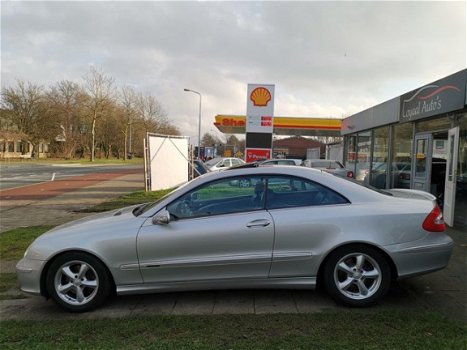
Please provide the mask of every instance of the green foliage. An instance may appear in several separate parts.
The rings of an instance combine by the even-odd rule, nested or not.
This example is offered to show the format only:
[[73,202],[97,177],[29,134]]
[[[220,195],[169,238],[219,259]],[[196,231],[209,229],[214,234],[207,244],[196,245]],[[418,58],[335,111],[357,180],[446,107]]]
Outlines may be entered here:
[[4,232],[0,234],[0,259],[5,261],[12,260],[19,260],[23,255],[28,246],[32,243],[34,239],[41,235],[43,233],[51,229],[53,226],[48,225],[46,226],[42,226],[24,227],[11,230]]

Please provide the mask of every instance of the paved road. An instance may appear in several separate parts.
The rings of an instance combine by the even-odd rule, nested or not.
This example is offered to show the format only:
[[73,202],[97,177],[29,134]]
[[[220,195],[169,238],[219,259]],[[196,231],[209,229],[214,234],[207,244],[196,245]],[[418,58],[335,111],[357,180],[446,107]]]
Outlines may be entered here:
[[43,164],[31,162],[25,163],[10,163],[4,162],[1,164],[0,181],[0,190],[15,188],[48,181],[65,179],[72,176],[76,176],[99,173],[110,173],[119,172],[123,169],[142,169],[142,166],[126,165],[90,165],[72,164]]
[[85,175],[68,177],[52,181],[48,181],[12,189],[6,189],[0,192],[0,232],[23,226],[56,225],[87,215],[76,211],[81,210],[126,193],[144,189],[143,168],[134,168],[122,167],[118,169],[114,169],[110,172],[95,172]]

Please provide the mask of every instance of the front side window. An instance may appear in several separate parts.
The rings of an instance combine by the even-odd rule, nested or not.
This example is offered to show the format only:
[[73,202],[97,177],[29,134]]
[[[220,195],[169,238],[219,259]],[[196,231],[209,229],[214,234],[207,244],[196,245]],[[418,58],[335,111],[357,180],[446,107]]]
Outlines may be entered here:
[[334,191],[320,184],[304,179],[293,177],[281,176],[268,177],[267,183],[268,183],[266,195],[266,209],[274,209],[292,207],[294,207],[328,205],[343,204],[348,203],[347,199]]
[[167,210],[175,219],[192,218],[213,215],[226,214],[256,210],[264,208],[265,179],[261,177],[245,176],[240,176],[220,180],[208,183],[201,186],[177,199],[167,206]]

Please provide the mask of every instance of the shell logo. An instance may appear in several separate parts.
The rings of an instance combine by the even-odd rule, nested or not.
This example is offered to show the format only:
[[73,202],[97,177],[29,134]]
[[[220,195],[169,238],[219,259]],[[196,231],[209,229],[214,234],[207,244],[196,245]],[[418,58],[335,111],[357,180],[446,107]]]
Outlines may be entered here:
[[268,103],[271,99],[271,94],[268,89],[267,89],[263,87],[258,87],[251,92],[250,96],[250,100],[253,102],[254,106],[261,106],[259,107],[267,106]]

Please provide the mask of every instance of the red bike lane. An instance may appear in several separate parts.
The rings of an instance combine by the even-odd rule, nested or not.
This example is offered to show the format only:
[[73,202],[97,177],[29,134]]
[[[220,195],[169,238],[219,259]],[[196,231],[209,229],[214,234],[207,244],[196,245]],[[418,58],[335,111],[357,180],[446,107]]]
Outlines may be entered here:
[[81,188],[90,186],[102,182],[111,180],[125,175],[142,173],[142,169],[123,169],[114,172],[104,173],[95,173],[91,174],[67,177],[66,179],[62,179],[35,184],[17,188],[0,191],[0,200],[3,201],[28,200],[35,200],[44,199],[60,195],[66,192],[71,192]]

